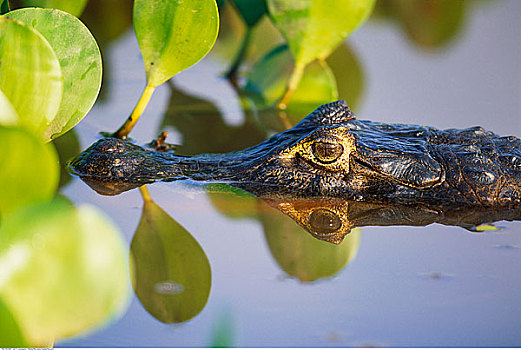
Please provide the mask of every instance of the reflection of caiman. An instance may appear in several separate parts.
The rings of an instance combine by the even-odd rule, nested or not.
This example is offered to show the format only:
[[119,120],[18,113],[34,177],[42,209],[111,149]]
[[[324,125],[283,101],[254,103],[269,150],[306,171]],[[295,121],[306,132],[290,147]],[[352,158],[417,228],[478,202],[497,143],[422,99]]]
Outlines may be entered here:
[[451,226],[459,226],[471,231],[478,231],[481,224],[504,220],[510,221],[521,220],[521,210],[517,207],[482,207],[477,210],[475,206],[434,205],[418,204],[373,203],[350,201],[339,199],[318,199],[281,197],[275,198],[267,198],[262,198],[271,206],[286,214],[315,237],[315,238],[337,244],[341,243],[344,238],[353,228],[368,226],[424,226],[435,223]]
[[151,182],[184,179],[225,182],[255,193],[271,192],[320,197],[325,196],[360,201],[404,203],[458,203],[490,206],[521,205],[521,140],[513,136],[501,137],[478,127],[460,130],[455,129],[441,130],[430,127],[396,124],[384,124],[356,119],[343,100],[320,107],[291,129],[273,136],[265,142],[241,151],[222,154],[204,154],[191,157],[178,156],[172,153],[144,149],[127,141],[111,138],[99,140],[70,163],[71,170],[99,192],[114,194]]

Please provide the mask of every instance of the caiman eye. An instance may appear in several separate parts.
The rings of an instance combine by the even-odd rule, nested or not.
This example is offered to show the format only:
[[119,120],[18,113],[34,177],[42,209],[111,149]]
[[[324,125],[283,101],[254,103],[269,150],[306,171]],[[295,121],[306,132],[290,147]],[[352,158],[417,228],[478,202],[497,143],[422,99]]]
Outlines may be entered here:
[[338,159],[342,155],[343,151],[343,145],[336,143],[322,142],[318,141],[312,144],[312,150],[315,157],[320,161],[324,163],[331,163]]
[[323,234],[329,234],[334,232],[341,228],[342,222],[338,215],[331,211],[326,209],[318,209],[313,211],[308,218],[308,222],[311,227],[316,233]]

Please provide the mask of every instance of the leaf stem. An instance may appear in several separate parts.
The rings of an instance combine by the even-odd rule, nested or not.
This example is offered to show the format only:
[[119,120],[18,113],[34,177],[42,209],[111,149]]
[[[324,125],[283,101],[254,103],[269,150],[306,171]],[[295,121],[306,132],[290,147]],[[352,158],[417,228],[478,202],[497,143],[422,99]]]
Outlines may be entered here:
[[150,195],[147,187],[145,186],[147,185],[143,185],[139,187],[140,192],[145,203],[147,202],[151,202],[152,200],[151,196]]
[[251,41],[252,31],[252,27],[246,26],[246,31],[240,46],[239,50],[225,76],[232,84],[237,85],[237,75],[239,68],[243,61],[245,57]]
[[277,105],[277,108],[281,110],[285,110],[291,99],[295,90],[296,90],[301,79],[304,71],[305,65],[297,63],[291,75],[285,92],[282,98]]
[[144,111],[149,102],[152,95],[156,87],[154,86],[147,84],[139,100],[131,114],[125,122],[112,136],[122,139],[126,139],[128,135],[133,128]]

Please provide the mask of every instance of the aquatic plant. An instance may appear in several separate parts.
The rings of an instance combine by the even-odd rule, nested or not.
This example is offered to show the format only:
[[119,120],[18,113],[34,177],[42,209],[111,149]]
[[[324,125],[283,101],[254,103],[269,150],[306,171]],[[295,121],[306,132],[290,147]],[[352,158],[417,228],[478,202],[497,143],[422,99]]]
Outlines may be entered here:
[[[55,147],[88,113],[98,97],[102,76],[102,61],[97,42],[87,27],[77,18],[86,7],[87,1],[41,0],[22,0],[15,2],[25,7],[13,10],[8,0],[0,0],[0,174],[0,324],[0,345],[9,347],[52,346],[55,340],[91,330],[120,314],[128,301],[128,259],[121,235],[108,218],[97,209],[89,206],[76,207],[58,193],[60,178],[59,164],[67,161],[64,157],[58,157]],[[372,7],[371,0],[348,26],[331,19],[332,27],[318,28],[316,22],[324,10],[323,1],[308,1],[306,10],[296,17],[292,2],[232,0],[233,5],[247,25],[247,32],[227,74],[231,78],[235,76],[248,49],[253,28],[268,14],[286,39],[287,44],[273,49],[253,67],[245,86],[236,86],[241,90],[260,95],[265,106],[280,105],[304,115],[300,107],[320,104],[339,97],[334,73],[324,60],[346,36],[366,18]],[[182,322],[195,316],[203,309],[208,298],[211,281],[210,265],[202,249],[190,234],[148,198],[143,188],[145,203],[142,217],[131,246],[131,262],[134,268],[133,283],[136,294],[148,311],[163,322]],[[144,111],[156,88],[203,58],[214,46],[219,28],[219,15],[216,0],[135,0],[133,4],[133,22],[146,73],[145,89],[126,122],[113,135],[125,139]],[[150,260],[145,249],[153,238],[155,232],[162,241],[183,246],[184,250],[171,250],[164,256],[170,263],[182,261],[192,269],[197,266],[199,273],[187,275],[183,270],[155,269],[156,265],[166,266],[163,261]],[[178,279],[190,293],[175,294],[176,285],[160,283]],[[306,29],[297,33],[289,30],[293,22],[306,23]],[[165,292],[161,298],[148,293],[151,284]],[[179,305],[167,314],[160,313],[164,306]],[[190,257],[186,256],[186,244],[192,245]]]
[[146,86],[137,104],[128,119],[115,133],[116,137],[125,138],[143,113],[156,87],[167,81],[174,75],[198,62],[210,51],[217,37],[219,22],[216,0],[186,0],[180,1],[158,0],[134,0],[134,27],[144,62],[147,79]]

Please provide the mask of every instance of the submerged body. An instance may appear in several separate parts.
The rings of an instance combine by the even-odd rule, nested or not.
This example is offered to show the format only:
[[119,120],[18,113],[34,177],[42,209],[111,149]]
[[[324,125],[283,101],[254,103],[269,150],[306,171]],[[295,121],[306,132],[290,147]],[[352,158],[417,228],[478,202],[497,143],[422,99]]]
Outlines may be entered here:
[[521,205],[521,140],[513,136],[501,137],[481,128],[439,130],[431,127],[397,124],[386,124],[356,119],[343,100],[320,107],[291,129],[280,133],[260,144],[240,151],[223,154],[206,154],[189,157],[142,148],[130,142],[112,138],[99,140],[70,163],[70,169],[99,192],[114,194],[148,183],[184,179],[203,181],[226,182],[256,194],[273,193],[320,197],[333,197],[359,201],[406,203],[454,203],[489,206],[502,206]]

